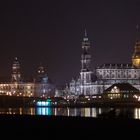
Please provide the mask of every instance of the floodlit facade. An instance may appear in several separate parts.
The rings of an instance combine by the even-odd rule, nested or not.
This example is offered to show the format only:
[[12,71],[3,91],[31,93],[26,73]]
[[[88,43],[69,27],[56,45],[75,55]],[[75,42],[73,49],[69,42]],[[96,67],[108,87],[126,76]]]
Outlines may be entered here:
[[54,92],[55,88],[54,88],[53,84],[51,84],[45,70],[44,71],[44,67],[40,66],[38,69],[38,73],[37,77],[34,81],[30,82],[24,82],[22,79],[21,73],[20,70],[20,64],[17,58],[15,58],[15,59],[12,66],[11,82],[4,83],[0,83],[0,95],[17,96],[37,97],[54,96]]
[[90,43],[86,32],[82,43],[82,52],[83,50],[81,57],[81,68],[82,66],[78,79],[72,79],[72,80],[69,85],[70,92],[71,94],[80,95],[89,95],[100,94],[102,93],[108,88],[112,85],[116,83],[128,83],[130,84],[139,90],[140,90],[140,41],[137,40],[135,45],[135,49],[133,54],[132,57],[132,64],[104,64],[95,68],[95,72],[94,73],[91,69],[91,62],[90,47]]

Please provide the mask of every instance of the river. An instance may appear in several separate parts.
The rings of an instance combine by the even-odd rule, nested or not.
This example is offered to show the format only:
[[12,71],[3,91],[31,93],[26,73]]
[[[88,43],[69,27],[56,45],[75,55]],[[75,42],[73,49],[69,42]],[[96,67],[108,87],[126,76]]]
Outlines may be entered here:
[[110,116],[115,118],[120,117],[131,118],[136,119],[140,119],[140,108],[97,108],[91,107],[93,108],[71,108],[67,107],[63,108],[45,107],[37,107],[33,108],[0,108],[0,114],[11,114],[28,115],[46,115],[63,116],[75,116],[88,117],[92,117],[97,118],[103,116],[105,116],[110,117]]

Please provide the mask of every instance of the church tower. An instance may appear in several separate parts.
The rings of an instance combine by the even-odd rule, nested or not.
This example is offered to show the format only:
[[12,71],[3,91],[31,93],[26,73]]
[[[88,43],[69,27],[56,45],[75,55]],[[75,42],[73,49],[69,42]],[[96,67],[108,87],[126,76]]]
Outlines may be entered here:
[[37,77],[37,82],[47,83],[48,82],[48,78],[46,70],[42,65],[41,62],[39,68],[38,66]]
[[45,71],[43,66],[40,64],[40,66],[38,68],[38,73],[40,76],[44,75]]
[[83,37],[82,45],[82,49],[81,62],[81,70],[80,74],[81,86],[81,94],[87,95],[91,93],[88,93],[92,90],[89,89],[89,85],[91,85],[92,80],[90,79],[92,79],[91,75],[92,76],[91,64],[91,60],[90,47],[90,42],[87,36],[87,33],[85,29],[84,39]]
[[137,28],[137,33],[136,37],[135,48],[134,52],[132,56],[132,62],[133,66],[138,67],[136,68],[140,68],[140,41],[137,36],[138,36],[138,30],[139,28],[137,24],[136,30]]
[[15,58],[12,66],[12,70],[11,81],[13,83],[17,83],[21,82],[21,76],[20,69],[20,65],[18,60],[16,56]]

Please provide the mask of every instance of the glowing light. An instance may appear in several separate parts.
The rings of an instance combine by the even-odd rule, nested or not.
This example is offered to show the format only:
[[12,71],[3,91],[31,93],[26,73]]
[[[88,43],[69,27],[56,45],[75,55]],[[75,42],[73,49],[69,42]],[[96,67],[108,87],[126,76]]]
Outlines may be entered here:
[[69,116],[70,115],[70,111],[68,107],[67,112],[68,110],[67,115]]
[[96,98],[96,96],[92,96],[92,98]]
[[140,100],[140,96],[134,95],[133,98],[136,98],[139,102]]
[[51,101],[47,100],[49,101],[39,101],[37,102],[37,106],[51,106]]
[[92,117],[97,117],[97,113],[96,108],[92,108]]
[[136,119],[140,119],[140,108],[135,108],[134,113],[134,118]]
[[133,59],[133,65],[137,67],[140,66],[140,58],[136,57],[136,59]]
[[85,108],[85,117],[90,117],[90,108]]
[[121,91],[116,87],[118,86],[114,86],[111,90],[111,93],[119,93]]
[[137,95],[132,96],[137,99],[138,98]]
[[44,107],[38,107],[37,110],[37,115],[52,115],[52,108]]

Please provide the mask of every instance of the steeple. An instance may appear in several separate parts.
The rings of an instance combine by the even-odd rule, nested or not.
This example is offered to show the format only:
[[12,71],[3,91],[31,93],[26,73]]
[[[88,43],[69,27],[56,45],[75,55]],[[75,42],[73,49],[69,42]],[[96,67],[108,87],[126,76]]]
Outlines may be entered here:
[[90,46],[90,42],[88,38],[86,28],[84,34],[84,35],[82,43],[82,48],[81,61],[81,65],[80,80],[81,84],[80,91],[81,94],[88,95],[90,90],[88,85],[90,85],[92,81],[92,74],[91,65],[91,61]]
[[41,62],[40,61],[40,66],[38,68],[38,74],[44,74],[45,72],[44,67],[43,67]]
[[138,33],[139,35],[139,25],[137,23],[136,28],[136,41],[140,40],[138,39],[139,37]]
[[85,37],[87,37],[87,32],[85,28]]
[[87,36],[87,32],[85,28],[85,32],[82,43],[82,51],[81,60],[81,64],[82,68],[81,66],[81,71],[89,71],[90,69],[90,67],[91,63],[90,65],[91,61],[90,48],[90,42]]
[[87,32],[87,30],[85,29],[83,41],[88,41]]
[[44,82],[42,83],[48,82],[48,77],[46,71],[46,69],[42,66],[41,62],[39,68],[38,66],[37,77],[37,82]]
[[140,42],[138,34],[139,34],[139,25],[137,25],[136,28],[136,35],[135,48],[134,52],[132,56],[132,62],[133,66],[138,67],[136,68],[140,68]]
[[21,81],[21,76],[20,69],[20,65],[17,57],[15,57],[14,60],[12,67],[11,81],[11,82],[16,83],[22,82]]

